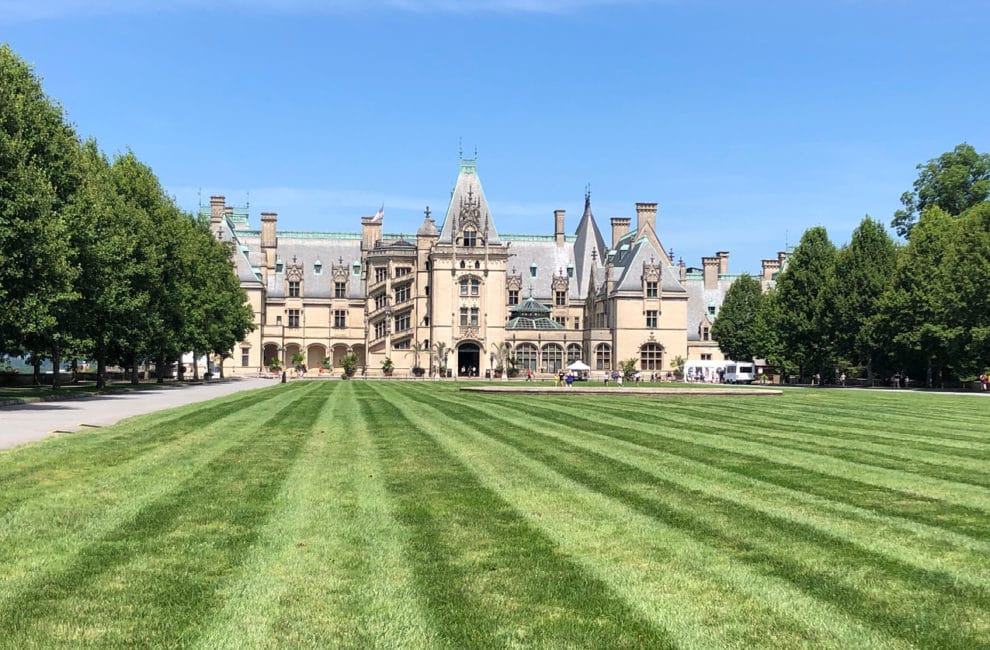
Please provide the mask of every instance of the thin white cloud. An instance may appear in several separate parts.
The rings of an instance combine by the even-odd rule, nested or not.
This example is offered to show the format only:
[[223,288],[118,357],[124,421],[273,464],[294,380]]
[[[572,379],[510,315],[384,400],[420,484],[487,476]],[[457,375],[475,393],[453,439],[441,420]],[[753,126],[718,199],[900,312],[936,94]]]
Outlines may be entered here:
[[174,13],[220,10],[265,14],[348,14],[399,11],[414,13],[440,13],[463,14],[490,13],[569,13],[592,7],[603,6],[659,3],[664,0],[177,0],[167,3],[156,0],[40,0],[33,2],[26,0],[0,0],[0,23],[39,21],[98,15],[134,15],[165,12]]

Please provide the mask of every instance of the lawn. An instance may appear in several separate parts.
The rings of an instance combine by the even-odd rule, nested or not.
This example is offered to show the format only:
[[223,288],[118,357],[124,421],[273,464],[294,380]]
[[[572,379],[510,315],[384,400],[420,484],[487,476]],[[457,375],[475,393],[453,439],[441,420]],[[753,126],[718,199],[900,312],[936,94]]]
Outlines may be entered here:
[[829,390],[791,390],[778,397],[662,397],[462,394],[452,382],[289,382],[0,453],[0,647],[133,646],[217,648],[286,647],[468,648],[473,647],[990,648],[990,399],[980,396]]

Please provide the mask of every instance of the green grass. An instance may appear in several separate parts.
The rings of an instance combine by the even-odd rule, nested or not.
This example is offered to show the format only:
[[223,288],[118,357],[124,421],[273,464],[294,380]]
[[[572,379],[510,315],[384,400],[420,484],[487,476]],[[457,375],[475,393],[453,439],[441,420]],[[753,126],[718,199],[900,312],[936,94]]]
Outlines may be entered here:
[[735,398],[468,394],[449,382],[294,382],[130,420],[108,429],[61,436],[0,454],[0,648],[61,647],[470,647],[990,648],[990,401],[981,396],[851,391],[788,390],[780,397]]

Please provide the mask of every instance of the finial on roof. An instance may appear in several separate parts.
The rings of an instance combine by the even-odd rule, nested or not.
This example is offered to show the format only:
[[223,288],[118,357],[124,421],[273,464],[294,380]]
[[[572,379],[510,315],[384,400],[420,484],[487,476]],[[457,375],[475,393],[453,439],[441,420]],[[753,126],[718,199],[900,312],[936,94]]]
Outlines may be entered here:
[[672,247],[669,249],[668,256],[671,260],[673,260],[674,254],[674,250]]
[[293,258],[293,264],[296,264],[297,262],[297,257],[294,253]]
[[478,157],[478,152],[477,145],[475,145],[474,150],[474,158],[477,159]]
[[591,255],[592,261],[593,263],[597,261],[597,250],[595,246],[592,247]]
[[342,265],[343,263],[343,259],[341,255],[338,259],[338,264]]
[[458,155],[459,161],[463,159],[463,152],[462,139],[463,138],[459,137],[458,142]]
[[425,212],[425,218],[429,220],[431,212],[429,206],[427,205],[424,212]]

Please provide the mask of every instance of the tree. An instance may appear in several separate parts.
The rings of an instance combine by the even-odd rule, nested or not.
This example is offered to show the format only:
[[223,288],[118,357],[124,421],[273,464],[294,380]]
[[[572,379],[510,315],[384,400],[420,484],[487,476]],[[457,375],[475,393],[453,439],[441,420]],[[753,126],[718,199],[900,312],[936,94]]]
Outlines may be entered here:
[[945,311],[956,334],[947,363],[960,378],[974,378],[990,366],[990,262],[990,202],[983,202],[967,210],[954,221],[944,265],[945,281],[943,285]]
[[990,198],[990,154],[980,154],[969,144],[961,143],[953,150],[916,167],[920,172],[913,185],[913,191],[904,193],[901,197],[902,209],[897,210],[891,223],[899,235],[908,238],[920,215],[932,207],[938,207],[955,218],[970,208]]
[[925,372],[927,386],[932,386],[936,377],[940,377],[949,360],[952,342],[959,334],[952,325],[948,306],[946,266],[952,238],[953,218],[941,208],[933,207],[925,211],[913,229],[908,245],[898,257],[896,271],[892,286],[881,300],[880,335],[893,352],[902,371]]
[[893,281],[897,253],[895,244],[882,225],[866,216],[853,233],[849,244],[838,252],[834,277],[835,285],[833,292],[835,306],[828,319],[835,343],[837,356],[859,366],[865,366],[868,378],[872,381],[874,362],[883,355],[883,348],[877,334],[880,300]]
[[807,230],[790,258],[786,269],[777,278],[776,326],[786,359],[799,367],[800,374],[813,371],[827,376],[832,368],[833,354],[832,333],[828,325],[828,316],[833,308],[832,281],[836,259],[836,249],[829,239],[825,228],[818,226]]
[[720,350],[729,358],[742,361],[752,359],[756,356],[759,342],[759,333],[756,328],[756,320],[764,295],[759,280],[747,274],[743,274],[732,284],[727,292],[718,315],[712,326],[711,335],[718,342]]
[[30,352],[33,357],[53,356],[56,370],[53,386],[57,388],[61,349],[65,340],[70,305],[76,298],[73,285],[78,269],[70,248],[65,245],[68,235],[66,208],[79,183],[78,157],[79,141],[73,129],[66,122],[61,108],[48,98],[29,66],[6,45],[0,45],[0,203],[0,325],[0,350],[11,352]]
[[450,350],[446,344],[442,341],[434,344],[433,349],[437,359],[437,364],[441,375],[446,375],[447,365],[447,360]]

